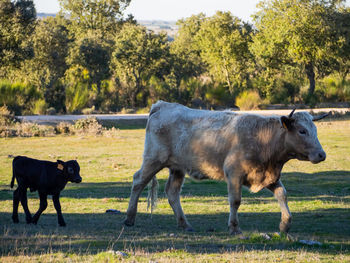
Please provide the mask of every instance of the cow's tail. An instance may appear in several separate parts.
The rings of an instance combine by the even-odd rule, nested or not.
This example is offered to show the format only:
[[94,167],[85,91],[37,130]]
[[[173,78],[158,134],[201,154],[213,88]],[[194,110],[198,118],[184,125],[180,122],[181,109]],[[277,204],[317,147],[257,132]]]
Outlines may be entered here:
[[[13,188],[15,179],[15,174],[14,161],[19,158],[17,157],[19,156],[15,157],[13,161],[12,162],[12,179],[10,185],[11,188]],[[13,157],[12,155],[8,157]]]
[[13,188],[15,179],[15,177],[14,172],[12,178],[11,182],[10,187]]
[[151,215],[153,211],[156,208],[158,195],[158,182],[156,176],[153,176],[152,181],[149,183],[148,188],[147,206],[147,211],[150,207],[151,209]]

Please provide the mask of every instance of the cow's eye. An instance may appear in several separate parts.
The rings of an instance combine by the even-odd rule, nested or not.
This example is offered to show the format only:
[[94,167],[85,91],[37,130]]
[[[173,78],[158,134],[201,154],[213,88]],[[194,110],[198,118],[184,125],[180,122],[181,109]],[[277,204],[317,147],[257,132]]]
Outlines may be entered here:
[[68,173],[73,174],[74,172],[73,168],[69,167],[68,168]]
[[306,133],[308,132],[304,129],[300,129],[302,130],[299,130],[299,134],[304,135],[308,134]]

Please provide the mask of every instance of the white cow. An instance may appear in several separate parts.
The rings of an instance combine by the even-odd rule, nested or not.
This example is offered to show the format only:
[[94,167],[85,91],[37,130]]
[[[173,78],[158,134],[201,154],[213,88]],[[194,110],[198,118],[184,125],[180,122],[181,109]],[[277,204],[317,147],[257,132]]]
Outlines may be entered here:
[[230,207],[230,213],[228,223],[230,234],[240,234],[237,212],[241,202],[241,193],[242,185],[246,186],[253,192],[257,192],[264,188],[269,189],[275,196],[280,204],[282,216],[281,215],[280,231],[287,233],[291,223],[291,214],[288,207],[285,189],[280,179],[281,171],[285,163],[290,159],[307,160],[313,163],[318,163],[325,160],[326,155],[321,146],[317,137],[317,131],[313,121],[323,118],[329,114],[315,118],[306,112],[298,112],[293,115],[294,110],[287,116],[264,116],[248,114],[238,114],[227,111],[222,112],[190,109],[179,104],[160,101],[152,106],[147,124],[142,168],[134,174],[132,190],[127,213],[127,217],[124,222],[128,227],[134,225],[138,200],[143,189],[152,180],[156,180],[155,175],[164,168],[168,168],[170,173],[165,190],[170,204],[174,212],[179,226],[189,231],[193,230],[185,216],[180,203],[180,192],[186,173],[198,179],[204,178],[225,179],[228,185],[228,196]]

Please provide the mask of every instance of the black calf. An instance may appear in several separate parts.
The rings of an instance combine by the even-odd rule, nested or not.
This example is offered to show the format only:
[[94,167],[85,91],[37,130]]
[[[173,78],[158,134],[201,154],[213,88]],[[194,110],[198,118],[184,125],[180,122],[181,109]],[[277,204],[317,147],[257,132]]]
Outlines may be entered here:
[[[52,198],[58,217],[58,222],[61,227],[66,225],[62,215],[60,203],[59,199],[60,193],[64,188],[68,181],[77,183],[81,183],[82,179],[79,174],[80,168],[78,162],[74,160],[72,160],[65,162],[57,160],[57,162],[53,162],[38,160],[22,156],[16,156],[13,161],[13,176],[11,182],[11,188],[13,187],[15,178],[17,179],[18,186],[13,195],[13,213],[12,218],[14,223],[19,223],[18,214],[18,210],[19,202],[20,200],[26,215],[26,222],[36,224],[40,216],[47,206],[47,196],[52,194]],[[38,190],[40,201],[40,207],[33,217],[32,217],[27,204],[27,190],[29,187],[31,192]]]

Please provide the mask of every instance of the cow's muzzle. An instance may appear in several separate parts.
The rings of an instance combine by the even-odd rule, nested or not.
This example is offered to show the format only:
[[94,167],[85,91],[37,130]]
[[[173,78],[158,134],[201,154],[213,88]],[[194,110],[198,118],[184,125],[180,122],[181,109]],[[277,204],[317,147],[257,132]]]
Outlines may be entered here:
[[308,156],[310,161],[314,164],[316,164],[325,160],[326,158],[326,154],[322,149],[321,151],[317,151],[313,153]]
[[72,180],[72,182],[77,183],[81,183],[82,179],[83,178],[74,178],[76,179]]

